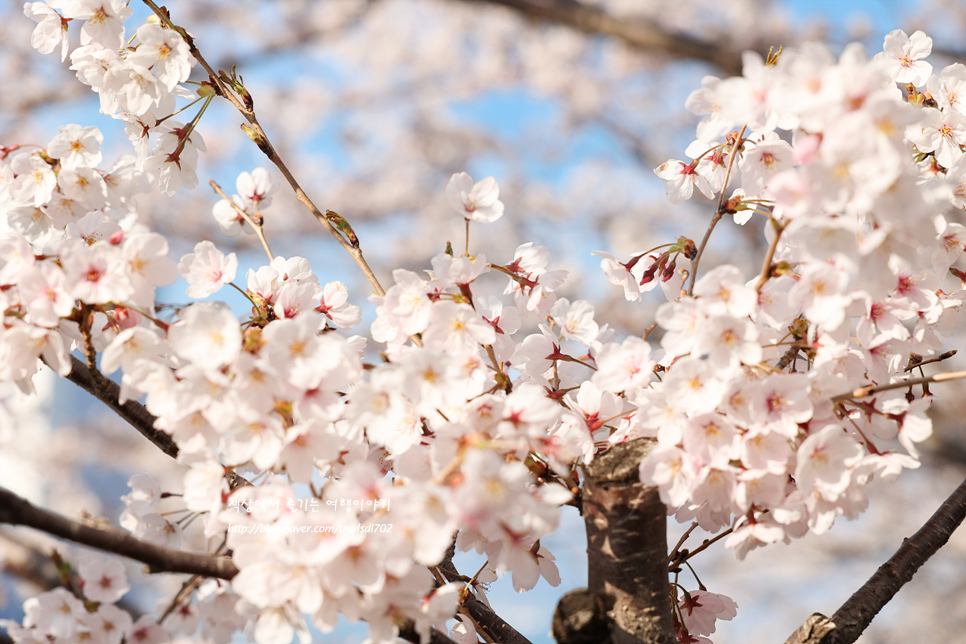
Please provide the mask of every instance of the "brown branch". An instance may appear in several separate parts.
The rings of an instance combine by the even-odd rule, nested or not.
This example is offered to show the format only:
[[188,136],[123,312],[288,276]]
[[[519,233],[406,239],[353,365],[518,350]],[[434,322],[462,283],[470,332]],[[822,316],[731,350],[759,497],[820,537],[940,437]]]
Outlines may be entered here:
[[103,386],[99,387],[91,372],[83,361],[71,355],[72,367],[70,374],[66,378],[100,400],[171,458],[178,458],[178,447],[169,434],[155,428],[154,424],[157,418],[142,405],[135,401],[130,400],[122,404],[118,402],[120,398],[120,387],[110,379],[104,378]]
[[911,537],[905,539],[895,554],[876,571],[869,580],[846,601],[829,620],[817,614],[809,618],[813,625],[831,625],[831,629],[819,636],[804,637],[801,633],[809,625],[807,621],[785,644],[848,644],[855,641],[878,613],[914,575],[922,565],[948,541],[951,535],[966,518],[966,480],[946,500],[925,524]]
[[663,54],[677,58],[702,60],[711,63],[729,75],[740,75],[742,70],[740,53],[726,43],[703,41],[681,33],[673,33],[653,22],[639,18],[628,18],[614,16],[600,9],[571,0],[466,0],[476,2],[487,2],[512,9],[531,19],[551,22],[572,27],[587,34],[609,36],[616,38],[632,48],[649,53]]
[[[84,362],[71,355],[72,367],[71,372],[66,378],[100,400],[114,411],[163,452],[172,458],[177,458],[179,449],[170,435],[154,426],[157,418],[138,402],[129,400],[123,404],[119,404],[120,388],[116,383],[100,374],[104,381],[99,386]],[[230,488],[233,490],[249,484],[245,478],[233,471],[229,471],[226,475]]]
[[[414,621],[407,618],[402,621],[402,623],[397,625],[399,629],[399,637],[415,644],[421,644],[422,639],[415,627]],[[430,644],[454,644],[456,643],[445,634],[434,628],[430,628]]]
[[104,551],[124,556],[147,564],[151,573],[165,572],[193,574],[229,580],[238,573],[238,569],[230,559],[182,552],[149,544],[117,529],[98,529],[37,508],[24,499],[0,487],[0,523],[25,526],[40,530],[52,535]]
[[[479,627],[479,630],[494,641],[503,644],[532,644],[529,640],[494,612],[491,608],[468,592],[462,606]],[[466,582],[466,578],[459,574],[452,561],[452,557],[455,552],[455,547],[452,543],[445,559],[436,569],[449,581]]]

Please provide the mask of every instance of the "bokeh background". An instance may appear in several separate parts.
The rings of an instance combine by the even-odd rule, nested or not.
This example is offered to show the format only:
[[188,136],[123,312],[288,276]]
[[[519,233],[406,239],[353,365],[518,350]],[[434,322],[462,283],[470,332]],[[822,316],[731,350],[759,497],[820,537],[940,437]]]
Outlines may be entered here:
[[[706,74],[726,76],[740,71],[740,51],[819,40],[838,53],[847,42],[861,41],[874,55],[888,31],[922,29],[934,39],[934,69],[965,59],[966,5],[957,1],[709,0],[412,0],[171,0],[167,5],[176,23],[190,30],[205,57],[217,68],[237,67],[254,99],[259,121],[315,203],[343,214],[356,229],[368,260],[385,285],[394,267],[422,271],[448,241],[462,248],[464,224],[445,204],[444,187],[454,171],[497,178],[507,213],[496,225],[474,227],[471,250],[505,264],[518,244],[530,241],[550,247],[555,265],[573,271],[561,295],[592,302],[601,322],[631,334],[648,327],[662,295],[629,304],[605,279],[590,251],[603,250],[625,257],[683,235],[700,239],[714,206],[700,196],[680,207],[669,204],[652,169],[669,158],[683,158],[698,119],[682,107]],[[907,473],[894,485],[872,485],[870,509],[855,523],[840,521],[830,534],[752,552],[743,563],[716,547],[693,561],[707,589],[735,598],[740,613],[713,636],[714,643],[781,642],[813,611],[831,614],[936,508],[966,475],[966,390],[954,383],[937,386],[936,429],[921,469]],[[180,468],[72,386],[47,375],[38,380],[39,397],[27,401],[7,391],[0,406],[0,484],[68,517],[102,516],[116,522],[130,473],[150,472],[171,490],[180,487]],[[33,23],[22,14],[22,2],[0,5],[0,145],[48,142],[62,124],[97,125],[105,135],[105,165],[131,150],[120,123],[99,114],[97,99],[55,55],[41,56],[28,46]],[[205,238],[240,256],[239,284],[246,269],[265,263],[254,236],[223,237],[210,213],[218,198],[205,185],[212,178],[231,194],[238,172],[271,166],[238,128],[242,120],[225,102],[215,102],[199,127],[209,149],[199,166],[200,188],[168,198],[152,193],[138,198],[138,215],[170,239],[175,259]],[[966,642],[966,537],[961,530],[880,615],[859,642],[888,644],[929,641]],[[276,255],[308,257],[323,281],[342,280],[365,313],[363,334],[373,314],[368,285],[342,250],[283,186],[266,212],[266,232]],[[564,508],[561,529],[544,544],[555,554],[564,581],[517,596],[506,579],[491,585],[493,607],[536,644],[550,643],[549,624],[556,601],[566,590],[586,584],[583,522],[572,508]],[[19,618],[21,601],[52,581],[43,555],[53,543],[38,534],[0,528],[0,617]],[[709,246],[703,265],[726,261],[756,272],[763,249],[762,221],[755,219],[743,228],[724,220]],[[160,598],[156,589],[136,588],[129,597],[132,611],[152,611]],[[366,629],[347,624],[319,642],[361,642]],[[164,290],[158,298],[175,304],[186,302],[183,282]],[[131,30],[148,14],[144,6],[132,1]],[[456,560],[464,573],[480,563],[469,557]],[[684,573],[680,583],[695,589],[694,579]],[[947,347],[962,348],[960,334]],[[142,575],[132,564],[132,582]]]

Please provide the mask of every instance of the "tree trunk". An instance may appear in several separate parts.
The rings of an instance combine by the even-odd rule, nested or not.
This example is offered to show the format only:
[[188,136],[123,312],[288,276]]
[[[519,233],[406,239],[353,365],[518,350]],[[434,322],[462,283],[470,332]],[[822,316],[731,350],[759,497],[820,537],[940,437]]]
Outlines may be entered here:
[[676,641],[673,628],[667,567],[666,506],[661,502],[657,489],[640,483],[638,471],[641,460],[654,446],[654,440],[642,439],[616,446],[593,461],[589,467],[582,494],[582,508],[588,539],[589,592],[605,597],[608,607],[613,600],[609,613],[611,620],[611,641],[615,644],[670,644]]

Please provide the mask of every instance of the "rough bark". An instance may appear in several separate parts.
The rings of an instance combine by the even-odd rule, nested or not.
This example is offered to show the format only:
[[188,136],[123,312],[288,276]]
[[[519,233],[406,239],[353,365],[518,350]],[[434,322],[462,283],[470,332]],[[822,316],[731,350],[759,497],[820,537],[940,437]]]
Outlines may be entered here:
[[653,440],[643,439],[615,447],[599,457],[589,466],[582,494],[582,504],[588,540],[589,592],[614,603],[608,614],[612,621],[610,640],[615,644],[670,644],[675,641],[670,602],[670,591],[667,571],[666,508],[660,499],[657,489],[643,485],[639,479],[638,468],[642,458],[653,448]]

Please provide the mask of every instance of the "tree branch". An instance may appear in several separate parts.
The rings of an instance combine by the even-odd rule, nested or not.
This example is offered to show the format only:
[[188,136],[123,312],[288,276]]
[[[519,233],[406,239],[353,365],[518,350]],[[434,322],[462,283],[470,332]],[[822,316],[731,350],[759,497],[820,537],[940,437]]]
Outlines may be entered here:
[[[468,592],[463,604],[469,615],[480,628],[480,630],[496,642],[503,644],[531,644],[531,642],[498,615],[491,608]],[[448,581],[465,582],[466,578],[460,575],[452,561],[452,557],[455,552],[455,542],[447,552],[447,556],[437,568]]]
[[842,605],[830,620],[818,614],[814,615],[787,640],[785,644],[848,644],[854,642],[877,614],[913,576],[918,569],[947,542],[953,532],[966,518],[966,481],[964,481],[946,500],[927,522],[912,537],[904,539],[902,544],[893,556],[878,569],[875,574]]
[[118,554],[147,564],[151,573],[165,572],[193,574],[229,580],[238,573],[238,569],[230,559],[183,552],[160,547],[141,541],[126,533],[116,529],[103,529],[95,528],[37,508],[24,499],[0,487],[0,523],[25,526],[40,530],[55,536],[111,553]]
[[614,16],[595,7],[588,6],[573,0],[465,0],[469,2],[487,2],[514,9],[530,19],[552,22],[572,27],[587,34],[616,37],[630,47],[649,53],[665,54],[677,58],[702,60],[716,66],[728,75],[740,75],[742,70],[741,55],[727,43],[706,42],[681,33],[672,33],[658,24],[640,18],[634,19]]
[[105,378],[102,387],[98,386],[91,372],[83,361],[71,354],[72,368],[70,373],[66,378],[100,400],[136,429],[163,452],[172,458],[178,458],[178,448],[169,434],[155,428],[154,423],[158,419],[139,403],[132,400],[127,401],[123,405],[118,402],[120,398],[120,387],[110,379]]
[[[84,362],[71,355],[72,367],[70,374],[66,378],[100,400],[126,421],[163,452],[172,458],[177,458],[179,449],[170,435],[154,426],[157,417],[152,414],[141,404],[132,399],[120,405],[120,387],[110,379],[103,377],[100,387]],[[249,484],[245,478],[230,470],[226,475],[230,488],[234,490]]]

